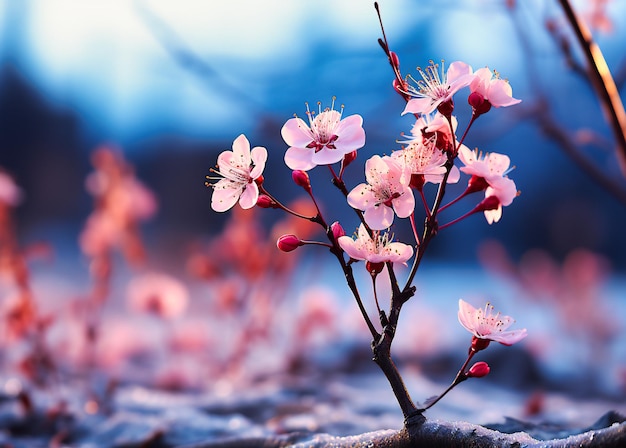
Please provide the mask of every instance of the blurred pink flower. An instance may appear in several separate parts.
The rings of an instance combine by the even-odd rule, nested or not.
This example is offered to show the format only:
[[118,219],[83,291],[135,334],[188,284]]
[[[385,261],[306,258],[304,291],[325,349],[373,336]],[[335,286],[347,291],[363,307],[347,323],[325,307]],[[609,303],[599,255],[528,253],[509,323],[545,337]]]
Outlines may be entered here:
[[22,191],[16,184],[10,176],[4,172],[0,171],[0,203],[10,206],[14,206],[18,205],[21,201],[23,196]]
[[373,263],[396,262],[405,263],[413,254],[413,248],[403,243],[396,242],[392,242],[388,233],[381,235],[376,232],[373,240],[369,235],[365,227],[362,223],[358,230],[358,234],[356,240],[348,236],[343,236],[338,239],[339,246],[352,258],[356,260],[363,260]]
[[508,346],[520,341],[527,336],[527,329],[515,330],[507,330],[514,321],[510,316],[502,316],[499,312],[494,315],[493,312],[494,307],[487,303],[486,307],[477,309],[461,299],[459,303],[458,319],[462,326],[479,339],[498,342]]
[[410,113],[422,115],[423,114],[430,114],[442,104],[452,100],[453,95],[460,89],[468,85],[472,80],[472,69],[470,65],[460,61],[454,62],[449,65],[448,70],[444,73],[444,66],[442,61],[441,74],[439,72],[439,65],[430,60],[430,65],[423,70],[417,69],[422,79],[415,82],[415,86],[409,85],[408,94],[413,97],[407,104],[402,114]]
[[401,219],[410,216],[414,209],[415,205],[413,193],[408,184],[409,178],[403,175],[403,167],[390,157],[381,157],[376,155],[366,161],[365,172],[367,183],[358,184],[347,196],[348,204],[352,207],[364,211],[364,219],[373,230],[380,230],[388,228],[393,222],[396,213]]
[[242,133],[234,141],[232,145],[232,151],[224,151],[218,157],[218,170],[211,170],[220,177],[216,184],[207,184],[214,188],[211,205],[216,212],[223,212],[229,210],[239,201],[239,205],[244,209],[252,208],[256,204],[259,194],[259,189],[256,181],[261,178],[267,158],[267,150],[263,147],[254,147],[251,151],[249,141]]
[[128,286],[127,295],[131,309],[152,313],[163,318],[174,318],[183,314],[187,307],[188,301],[188,292],[185,286],[179,281],[169,275],[156,273],[150,273],[137,277],[133,278]]
[[356,114],[342,119],[343,107],[340,111],[334,110],[334,99],[332,106],[322,111],[320,102],[317,115],[310,111],[307,104],[307,113],[309,124],[297,117],[287,121],[281,130],[281,134],[285,142],[290,146],[284,156],[285,162],[290,169],[307,171],[318,165],[329,165],[341,161],[348,154],[362,147],[365,143],[365,132],[362,126],[363,121],[361,116]]

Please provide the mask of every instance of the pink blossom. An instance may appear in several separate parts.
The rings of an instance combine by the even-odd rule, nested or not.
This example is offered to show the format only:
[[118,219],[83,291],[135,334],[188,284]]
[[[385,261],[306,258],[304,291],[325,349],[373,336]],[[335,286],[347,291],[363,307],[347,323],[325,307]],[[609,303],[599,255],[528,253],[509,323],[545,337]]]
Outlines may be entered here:
[[239,205],[244,209],[252,208],[257,202],[259,195],[259,189],[256,181],[260,179],[267,159],[267,150],[263,147],[256,147],[250,150],[250,144],[246,136],[242,134],[234,140],[231,151],[224,151],[218,157],[217,163],[219,171],[211,170],[220,177],[216,184],[207,184],[214,188],[211,205],[216,212],[223,212],[229,210],[239,201]]
[[281,130],[281,134],[285,142],[290,146],[286,152],[284,158],[285,162],[290,169],[307,171],[318,165],[329,165],[341,161],[348,154],[364,146],[365,142],[365,132],[362,126],[363,121],[361,116],[356,114],[342,119],[343,106],[340,111],[334,110],[334,99],[332,106],[322,111],[320,102],[318,103],[319,109],[317,115],[310,111],[307,105],[308,126],[304,120],[296,117],[287,121]]
[[489,224],[500,220],[502,213],[502,206],[507,206],[511,204],[513,200],[517,195],[517,190],[514,182],[506,176],[510,169],[510,160],[508,156],[496,153],[491,153],[483,155],[476,150],[471,150],[463,145],[459,148],[458,157],[466,165],[459,169],[465,173],[485,180],[487,187],[485,191],[485,197],[494,196],[498,198],[500,205],[497,209],[487,210],[483,211]]
[[9,175],[5,173],[0,171],[0,202],[12,207],[18,205],[22,198],[22,193],[21,189],[17,186],[13,180]]
[[491,184],[485,191],[485,197],[498,197],[499,205],[496,209],[486,210],[485,209],[484,214],[489,224],[499,221],[502,215],[502,207],[510,205],[515,197],[517,197],[518,193],[516,186],[513,180],[512,180],[507,177],[503,177],[492,180]]
[[[479,97],[474,99],[475,102],[481,98],[490,105],[497,108],[501,107],[505,107],[517,104],[522,101],[512,97],[512,89],[508,81],[499,78],[499,74],[485,67],[475,71],[470,86],[471,95],[479,95]],[[473,102],[470,99],[470,104]]]
[[188,299],[188,292],[185,286],[178,280],[166,274],[150,273],[137,277],[133,278],[129,284],[127,291],[128,300],[132,309],[152,313],[164,318],[172,318],[180,316],[187,309]]
[[348,195],[347,200],[351,207],[364,211],[364,219],[373,230],[381,230],[389,227],[393,222],[395,212],[401,219],[412,215],[415,205],[413,194],[408,184],[410,179],[403,175],[402,166],[389,157],[382,157],[375,155],[366,162],[365,172],[367,183],[358,184]]
[[[440,183],[443,179],[446,169],[445,164],[449,157],[442,151],[436,147],[436,137],[434,137],[423,142],[419,138],[409,143],[407,147],[400,151],[396,151],[392,154],[392,158],[402,165],[409,175],[414,175],[423,176],[423,182]],[[458,168],[453,166],[447,180],[448,183],[454,183],[458,182],[460,175]]]
[[358,230],[357,238],[354,239],[348,236],[342,236],[338,238],[338,243],[343,250],[353,259],[367,261],[371,263],[398,262],[405,264],[407,260],[411,258],[413,254],[413,248],[403,243],[393,242],[388,232],[382,235],[378,232],[374,232],[374,238],[370,237],[369,233],[362,223]]
[[472,67],[465,63],[460,61],[451,63],[444,75],[444,66],[443,61],[441,67],[441,75],[439,72],[439,65],[430,60],[430,65],[423,70],[417,69],[422,79],[417,81],[412,78],[408,78],[415,83],[416,86],[408,85],[408,94],[413,97],[407,104],[402,114],[410,113],[417,114],[429,114],[443,104],[451,101],[454,94],[460,89],[468,85],[472,80]]
[[494,307],[487,303],[485,307],[477,309],[461,299],[459,303],[458,319],[462,326],[479,339],[489,341],[494,341],[509,346],[520,341],[527,336],[527,329],[515,330],[507,330],[514,321],[510,316],[503,316],[499,313],[493,314]]

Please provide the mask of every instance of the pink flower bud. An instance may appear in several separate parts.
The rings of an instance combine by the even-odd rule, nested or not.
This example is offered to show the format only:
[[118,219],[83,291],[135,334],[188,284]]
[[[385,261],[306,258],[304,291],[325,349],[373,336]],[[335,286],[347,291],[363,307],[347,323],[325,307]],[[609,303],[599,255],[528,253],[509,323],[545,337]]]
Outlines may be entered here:
[[295,184],[303,188],[310,193],[311,189],[310,179],[308,175],[305,171],[299,170],[294,170],[292,173],[292,178]]
[[481,361],[476,363],[471,367],[467,373],[467,377],[480,378],[486,376],[490,371],[490,366],[485,362]]
[[332,224],[331,225],[331,230],[336,241],[337,240],[342,236],[345,236],[345,232],[343,228],[338,221],[337,221]]
[[277,243],[277,247],[282,251],[286,252],[290,252],[305,244],[299,238],[292,234],[288,234],[282,236],[278,238]]
[[257,201],[256,205],[261,208],[276,208],[277,205],[275,201],[272,200],[269,196],[264,194],[260,194],[257,200]]

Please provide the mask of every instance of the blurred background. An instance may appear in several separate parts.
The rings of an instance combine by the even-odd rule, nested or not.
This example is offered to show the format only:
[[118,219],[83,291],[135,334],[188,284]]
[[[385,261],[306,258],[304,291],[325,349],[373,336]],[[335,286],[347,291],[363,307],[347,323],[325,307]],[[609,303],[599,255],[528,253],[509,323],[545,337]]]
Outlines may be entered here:
[[[376,40],[381,34],[372,2],[355,1],[298,3],[277,0],[259,4],[246,2],[140,1],[91,4],[69,0],[6,2],[1,5],[0,74],[0,165],[11,173],[26,195],[18,211],[21,239],[65,240],[68,251],[92,204],[84,188],[90,153],[103,143],[119,146],[160,201],[159,216],[150,223],[161,247],[193,234],[207,234],[218,229],[223,218],[209,209],[210,193],[202,184],[218,153],[228,148],[236,136],[244,132],[254,145],[263,145],[271,150],[267,186],[288,196],[301,193],[292,187],[281,158],[286,148],[279,129],[294,113],[304,115],[304,102],[329,104],[332,96],[346,106],[346,114],[362,114],[368,139],[360,159],[399,148],[400,133],[410,131],[411,117],[399,117],[403,100],[390,89],[391,70]],[[590,86],[572,69],[546,26],[549,21],[563,36],[570,37],[559,8],[551,2],[513,2],[478,0],[459,2],[386,1],[380,3],[390,44],[400,56],[404,73],[415,73],[414,67],[427,65],[429,59],[463,60],[477,68],[489,65],[512,84],[514,96],[523,100],[521,107],[498,110],[478,122],[467,143],[482,150],[508,154],[516,168],[511,174],[522,194],[506,211],[501,225],[488,226],[476,216],[436,243],[432,256],[472,262],[483,238],[499,238],[517,257],[530,248],[541,247],[561,258],[575,247],[586,247],[606,254],[617,267],[624,267],[626,240],[620,237],[626,217],[625,206],[587,177],[537,125],[539,104],[545,100],[556,123],[580,142],[586,157],[624,189],[624,181],[613,153],[612,137]],[[612,1],[601,7],[607,23],[596,21],[594,32],[621,87],[624,83],[624,2]],[[581,12],[590,15],[600,2],[578,2]],[[322,195],[326,178],[317,182]],[[467,118],[459,104],[459,119]],[[355,184],[362,174],[355,169]]]
[[[158,202],[158,212],[140,226],[149,267],[181,277],[205,313],[211,313],[217,302],[215,284],[198,282],[198,265],[208,273],[232,247],[225,245],[193,259],[203,245],[223,235],[230,215],[212,212],[205,177],[221,152],[241,133],[270,152],[265,175],[265,187],[286,203],[301,196],[282,160],[286,146],[279,135],[283,123],[294,115],[304,116],[305,102],[329,105],[334,95],[348,114],[362,114],[368,141],[345,177],[349,188],[362,181],[363,165],[368,157],[400,148],[401,134],[411,131],[412,117],[400,117],[405,102],[391,89],[392,71],[376,40],[382,35],[372,1],[353,0],[180,1],[154,0],[85,2],[74,0],[9,0],[0,3],[0,167],[11,175],[24,194],[15,211],[16,236],[22,246],[44,241],[53,249],[54,261],[32,267],[41,302],[83,295],[94,281],[93,269],[78,240],[94,207],[93,187],[88,191],[85,180],[94,169],[92,156],[98,147],[117,148]],[[482,216],[473,216],[436,237],[417,279],[421,300],[411,317],[429,316],[421,332],[398,337],[398,350],[410,356],[412,340],[422,341],[421,355],[434,356],[451,349],[465,333],[435,337],[442,320],[455,321],[457,299],[494,298],[504,314],[515,314],[520,324],[536,331],[526,347],[557,377],[565,371],[580,381],[580,365],[592,366],[597,391],[622,395],[626,389],[624,327],[626,288],[626,182],[611,132],[590,84],[580,70],[584,62],[558,4],[552,1],[476,0],[380,0],[382,16],[390,46],[399,55],[404,75],[431,60],[466,61],[476,69],[487,65],[509,81],[520,106],[494,110],[478,121],[466,141],[469,146],[509,155],[515,168],[510,174],[521,193],[499,223],[489,226]],[[580,1],[573,3],[596,37],[622,93],[626,82],[626,1]],[[352,213],[335,205],[343,201],[322,169],[311,172],[313,187],[332,220],[340,220],[349,234],[357,225]],[[334,288],[334,296],[345,296],[341,276],[330,267],[323,278],[313,276],[314,284]],[[121,290],[130,276],[126,264],[117,259],[112,282]],[[257,216],[269,228],[282,218],[275,210],[263,210]],[[469,117],[468,105],[459,102],[456,111],[462,130]],[[344,327],[366,338],[364,326],[343,322]],[[299,306],[306,302],[305,291],[295,283]],[[311,282],[311,274],[298,274],[296,281]],[[397,226],[396,236],[407,235],[407,229]],[[316,291],[314,301],[328,294]],[[323,305],[318,317],[325,323]],[[287,256],[276,251],[270,258]]]

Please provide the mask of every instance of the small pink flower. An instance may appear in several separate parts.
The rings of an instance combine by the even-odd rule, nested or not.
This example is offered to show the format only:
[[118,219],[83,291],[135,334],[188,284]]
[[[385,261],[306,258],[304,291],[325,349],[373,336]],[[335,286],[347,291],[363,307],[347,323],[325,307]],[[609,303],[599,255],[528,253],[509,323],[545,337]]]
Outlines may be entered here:
[[502,316],[499,312],[494,315],[493,312],[494,307],[488,303],[484,308],[477,309],[461,299],[459,303],[458,319],[462,326],[479,339],[489,341],[494,341],[509,346],[520,341],[527,336],[527,329],[515,330],[507,330],[514,321],[510,316]]
[[494,196],[498,198],[500,205],[497,209],[485,210],[484,214],[489,224],[500,220],[502,213],[502,206],[507,206],[511,204],[513,200],[517,195],[517,190],[514,182],[506,176],[510,169],[510,160],[508,156],[500,154],[493,153],[482,155],[476,150],[473,151],[463,145],[459,148],[458,157],[466,165],[460,168],[461,171],[474,177],[484,179],[486,183],[485,197]]
[[358,230],[358,234],[356,239],[346,236],[342,236],[337,239],[340,246],[352,259],[367,261],[371,263],[398,262],[405,264],[407,260],[411,258],[413,254],[413,249],[411,246],[397,242],[392,242],[391,238],[388,233],[382,235],[375,231],[374,238],[370,237],[369,233],[362,223]]
[[430,60],[430,65],[423,70],[417,69],[422,79],[417,81],[412,78],[408,78],[414,82],[415,86],[408,84],[408,94],[413,97],[407,104],[402,114],[410,113],[422,115],[423,114],[429,114],[437,109],[440,105],[451,101],[454,94],[460,89],[468,85],[472,80],[472,69],[470,65],[459,61],[451,63],[444,75],[444,66],[442,61],[441,74],[439,72],[439,65]]
[[136,310],[152,313],[164,318],[172,318],[180,316],[187,309],[188,297],[188,292],[185,286],[179,281],[169,275],[153,273],[149,273],[131,280],[127,290],[128,299],[131,307]]
[[342,119],[343,106],[340,111],[334,110],[334,99],[332,106],[322,111],[320,102],[317,115],[310,111],[307,104],[307,113],[309,124],[297,117],[287,121],[281,130],[281,134],[285,142],[290,146],[286,152],[284,158],[285,162],[290,169],[307,171],[318,165],[329,165],[340,161],[347,155],[364,146],[365,142],[365,132],[362,126],[363,121],[361,116],[356,114]]
[[[442,182],[446,169],[445,164],[448,158],[446,154],[436,147],[436,136],[423,142],[418,139],[409,143],[407,147],[400,151],[395,151],[391,157],[402,165],[409,175],[423,176],[423,182],[429,182],[437,184]],[[448,183],[456,183],[460,178],[459,169],[453,165],[447,180]]]
[[518,193],[516,186],[513,180],[512,180],[507,177],[503,177],[492,180],[491,184],[485,191],[485,197],[495,197],[499,200],[499,205],[496,209],[486,210],[483,212],[488,223],[491,224],[500,220],[502,215],[502,207],[510,205],[515,197],[517,197]]
[[505,107],[517,104],[522,101],[512,97],[512,89],[510,85],[506,80],[500,79],[499,74],[490,70],[486,67],[477,70],[474,74],[470,86],[471,93],[469,100],[474,109],[488,111],[491,106],[498,108]]
[[239,201],[239,205],[244,209],[252,208],[257,202],[259,195],[259,189],[256,181],[260,179],[267,159],[267,150],[263,147],[256,147],[251,150],[249,140],[242,134],[234,140],[231,151],[227,150],[219,154],[217,163],[219,170],[211,170],[219,176],[219,181],[214,184],[209,184],[214,190],[211,205],[216,212],[223,212],[229,210]]
[[408,184],[410,179],[403,175],[402,166],[389,157],[382,157],[375,155],[366,162],[365,172],[367,183],[358,184],[348,195],[347,200],[349,205],[356,209],[363,210],[365,220],[370,227],[375,230],[387,229],[393,222],[395,214],[402,219],[412,215],[415,206],[414,197]]

